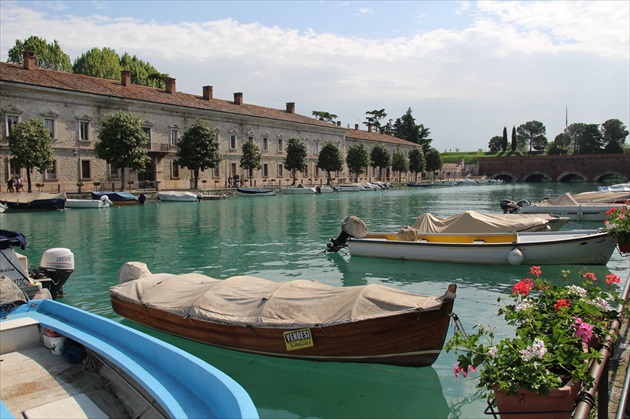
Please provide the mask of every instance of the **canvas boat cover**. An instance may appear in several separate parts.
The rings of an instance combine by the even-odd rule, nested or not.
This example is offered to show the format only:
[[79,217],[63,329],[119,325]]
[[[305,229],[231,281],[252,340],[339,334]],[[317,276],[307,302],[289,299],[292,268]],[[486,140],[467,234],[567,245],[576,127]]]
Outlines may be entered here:
[[57,199],[66,200],[66,193],[54,194],[34,192],[30,193],[0,193],[0,202],[4,202],[16,204],[25,204],[30,203],[34,201],[45,200],[52,200]]
[[574,200],[579,203],[609,203],[618,202],[630,199],[630,192],[626,192],[598,191],[594,191],[590,192],[585,192],[577,194],[572,195]]
[[[439,310],[448,293],[441,297],[423,296],[376,284],[363,286],[335,287],[312,280],[296,280],[288,282],[276,282],[250,276],[236,276],[221,280],[195,273],[177,275],[161,273],[152,274],[111,287],[110,294],[124,300],[198,320],[233,325],[272,328],[287,328],[328,326],[396,315],[409,312]],[[456,297],[451,293],[450,298]]]
[[538,226],[546,226],[549,222],[548,218],[541,216],[523,216],[516,214],[485,214],[474,211],[468,211],[446,218],[440,218],[429,213],[423,214],[419,216],[411,227],[418,233],[453,233],[466,234],[515,232],[529,230]]

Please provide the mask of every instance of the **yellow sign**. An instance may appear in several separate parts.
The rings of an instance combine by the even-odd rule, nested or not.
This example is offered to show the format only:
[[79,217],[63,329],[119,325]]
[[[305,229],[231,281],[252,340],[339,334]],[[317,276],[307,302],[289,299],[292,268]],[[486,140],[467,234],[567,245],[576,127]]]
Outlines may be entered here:
[[287,350],[289,351],[294,350],[306,348],[314,346],[312,335],[309,328],[292,331],[284,332],[284,338]]

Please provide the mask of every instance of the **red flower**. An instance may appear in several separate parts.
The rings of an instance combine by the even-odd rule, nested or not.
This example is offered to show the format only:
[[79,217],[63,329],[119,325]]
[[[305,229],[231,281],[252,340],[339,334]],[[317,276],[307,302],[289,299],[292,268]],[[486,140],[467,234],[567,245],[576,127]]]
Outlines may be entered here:
[[531,266],[530,270],[530,274],[537,276],[540,276],[542,273],[540,266]]
[[611,273],[612,274],[606,275],[606,283],[609,285],[614,283],[618,283],[620,282],[620,278],[616,275]]
[[606,215],[610,215],[614,213],[616,209],[614,208],[609,208],[611,209],[607,210]]
[[560,311],[561,307],[568,307],[570,306],[569,302],[565,299],[559,299],[554,306],[556,312]]
[[529,278],[527,278],[520,281],[513,286],[512,290],[512,294],[528,295],[533,287],[534,285],[533,280]]
[[594,273],[590,272],[586,272],[588,273],[583,274],[583,278],[588,278],[594,281],[597,281],[597,279]]

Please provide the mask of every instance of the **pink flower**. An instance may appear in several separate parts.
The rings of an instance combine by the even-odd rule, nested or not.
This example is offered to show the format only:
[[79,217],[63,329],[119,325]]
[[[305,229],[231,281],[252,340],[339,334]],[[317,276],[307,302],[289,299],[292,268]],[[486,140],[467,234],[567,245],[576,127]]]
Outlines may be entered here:
[[512,294],[528,295],[533,287],[534,285],[533,280],[529,278],[527,278],[520,281],[513,286],[512,290]]
[[581,318],[574,318],[575,322],[572,326],[576,328],[575,337],[580,338],[584,342],[588,342],[592,337],[592,332],[593,326],[588,323],[584,322]]
[[610,285],[614,283],[618,283],[620,282],[620,278],[617,275],[613,274],[608,274],[610,275],[606,275],[606,282],[609,286]]
[[467,377],[468,373],[471,372],[475,372],[476,370],[473,365],[469,365],[467,370],[460,367],[458,362],[454,366],[453,370],[456,378],[461,374],[465,377]]
[[540,266],[531,266],[530,270],[530,274],[537,276],[540,276],[542,273]]
[[583,274],[583,278],[588,278],[594,281],[597,281],[597,279],[594,273],[590,272],[586,272],[588,273]]

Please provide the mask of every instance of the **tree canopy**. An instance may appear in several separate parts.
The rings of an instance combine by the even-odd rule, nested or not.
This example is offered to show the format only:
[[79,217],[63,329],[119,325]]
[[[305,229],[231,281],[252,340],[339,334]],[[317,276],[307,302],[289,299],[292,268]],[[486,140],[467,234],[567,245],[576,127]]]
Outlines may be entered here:
[[323,120],[332,124],[334,124],[338,116],[335,114],[323,111],[312,111],[312,115],[316,117],[318,119]]
[[50,132],[43,122],[36,118],[32,118],[25,121],[17,123],[11,130],[8,140],[12,163],[21,168],[25,168],[27,172],[27,176],[28,192],[32,192],[31,176],[31,172],[35,167],[41,173],[52,168],[54,157]]
[[341,152],[337,146],[331,141],[327,141],[326,143],[320,152],[318,158],[317,167],[327,172],[327,184],[330,185],[332,172],[339,171],[343,170],[343,166],[344,162]]
[[194,175],[194,188],[198,189],[198,182],[200,171],[217,167],[223,158],[219,151],[219,141],[217,131],[212,129],[208,121],[199,118],[194,121],[193,125],[186,129],[181,138],[176,144],[177,148],[176,154],[177,158],[177,164],[192,171]]
[[629,134],[629,132],[625,125],[618,119],[610,119],[601,124],[601,131],[603,136],[604,150],[607,153],[623,153],[624,143]]
[[240,160],[240,167],[247,170],[249,180],[251,185],[251,179],[253,174],[253,170],[259,170],[262,166],[261,161],[262,157],[258,146],[253,143],[253,141],[245,141],[242,146],[242,156]]
[[381,144],[376,144],[372,149],[370,153],[370,165],[375,168],[377,167],[379,168],[378,181],[382,180],[381,176],[382,174],[382,169],[391,166],[391,156],[389,150]]
[[94,150],[97,156],[113,166],[121,168],[121,191],[124,191],[125,179],[125,168],[138,171],[144,170],[151,161],[147,153],[147,149],[149,142],[149,138],[143,129],[141,119],[129,113],[120,112],[107,115],[101,123],[100,129],[98,133],[98,139],[94,145]]
[[369,115],[364,123],[366,126],[374,128],[373,131],[376,132],[381,132],[381,122],[387,115],[384,109],[379,110],[367,111],[365,115]]
[[426,162],[424,153],[421,148],[415,147],[409,151],[408,156],[409,154],[409,170],[413,173],[415,173],[415,179],[417,183],[418,174],[425,170]]
[[131,82],[135,84],[159,88],[164,88],[164,79],[169,76],[166,74],[162,74],[149,63],[138,59],[135,55],[132,56],[126,52],[119,58],[120,68],[131,72]]
[[402,180],[401,179],[401,174],[410,171],[410,164],[409,159],[403,151],[399,150],[395,150],[392,156],[392,170],[396,173],[398,173],[398,181]]
[[72,66],[70,58],[66,53],[64,53],[56,40],[49,44],[45,39],[35,36],[31,36],[23,41],[16,40],[15,45],[9,49],[7,62],[23,65],[24,52],[30,51],[35,53],[35,57],[36,67],[67,72],[72,72]]
[[296,171],[304,172],[307,165],[307,155],[308,149],[305,141],[299,138],[292,137],[288,140],[287,149],[286,148],[287,155],[284,161],[284,168],[290,171],[293,182],[294,185],[296,181]]
[[490,140],[488,144],[489,152],[495,154],[499,152],[503,149],[503,146],[504,138],[500,136],[495,136],[490,139]]
[[348,147],[348,153],[346,157],[346,163],[348,167],[351,177],[354,173],[354,178],[356,182],[359,175],[363,173],[370,163],[370,155],[365,145],[361,142],[357,142]]
[[108,48],[92,48],[77,58],[73,65],[73,73],[80,74],[96,77],[115,80],[120,78],[121,71],[120,60],[115,50]]
[[425,156],[426,162],[426,170],[430,172],[434,172],[442,168],[443,162],[439,151],[434,148],[430,148]]
[[508,140],[507,127],[504,127],[503,130],[503,134],[501,144],[501,150],[504,152],[506,152],[508,145]]
[[526,144],[529,144],[529,151],[535,150],[539,151],[545,149],[548,141],[545,136],[546,132],[546,129],[543,123],[539,121],[532,120],[520,125],[517,129],[517,139],[519,139]]

